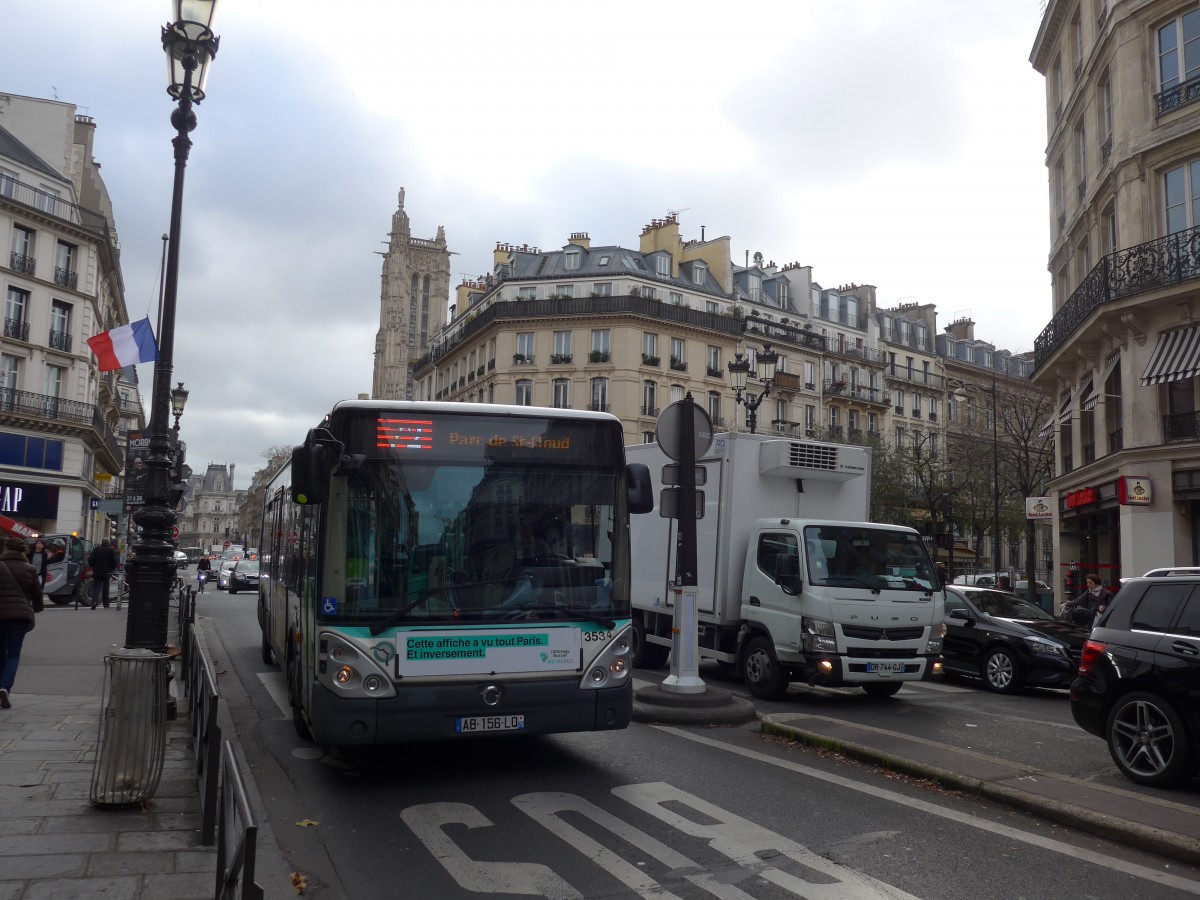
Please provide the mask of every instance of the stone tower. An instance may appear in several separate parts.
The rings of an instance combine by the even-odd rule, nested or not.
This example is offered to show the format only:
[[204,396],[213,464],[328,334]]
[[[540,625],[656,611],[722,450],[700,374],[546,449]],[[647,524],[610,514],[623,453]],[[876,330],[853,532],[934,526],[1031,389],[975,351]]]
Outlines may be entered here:
[[402,187],[398,196],[398,210],[393,214],[388,250],[383,253],[380,324],[376,339],[372,394],[373,399],[395,400],[412,399],[412,366],[427,350],[430,337],[445,324],[450,291],[450,253],[447,249],[444,228],[440,225],[433,241],[411,237],[409,218],[404,209],[405,192]]

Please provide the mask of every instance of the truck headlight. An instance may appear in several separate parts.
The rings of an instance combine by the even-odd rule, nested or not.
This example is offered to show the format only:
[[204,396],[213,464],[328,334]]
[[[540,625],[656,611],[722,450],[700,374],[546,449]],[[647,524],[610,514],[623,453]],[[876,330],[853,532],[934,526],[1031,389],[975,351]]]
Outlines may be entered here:
[[805,653],[837,653],[836,633],[832,622],[809,617],[802,617],[802,647]]

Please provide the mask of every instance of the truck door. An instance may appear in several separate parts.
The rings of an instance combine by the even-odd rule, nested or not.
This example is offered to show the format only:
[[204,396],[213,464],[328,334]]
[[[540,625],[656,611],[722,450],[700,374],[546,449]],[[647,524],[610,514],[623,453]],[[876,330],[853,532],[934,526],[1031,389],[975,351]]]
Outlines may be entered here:
[[798,571],[805,571],[799,556],[799,539],[795,532],[783,530],[763,530],[756,534],[754,545],[748,555],[743,587],[742,608],[744,618],[763,624],[770,632],[776,646],[799,651],[801,634],[801,614],[800,597],[787,594],[774,580],[777,558],[781,553],[795,557]]

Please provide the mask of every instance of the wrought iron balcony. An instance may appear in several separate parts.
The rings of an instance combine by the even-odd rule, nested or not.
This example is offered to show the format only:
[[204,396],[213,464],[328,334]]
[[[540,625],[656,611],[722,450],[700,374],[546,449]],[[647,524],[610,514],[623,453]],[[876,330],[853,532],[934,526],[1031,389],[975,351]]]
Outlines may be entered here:
[[48,346],[52,349],[66,352],[70,352],[72,343],[72,335],[67,332],[50,330],[48,337]]
[[29,338],[29,323],[19,319],[4,318],[4,336],[10,338],[27,342]]
[[104,241],[113,259],[118,261],[120,252],[113,239],[107,219],[96,212],[66,201],[51,193],[16,180],[6,178],[4,182],[5,190],[0,197],[0,201],[11,201],[37,210],[45,214],[81,227],[101,237]]
[[893,364],[885,368],[884,375],[889,379],[928,386],[940,390],[945,388],[944,376],[930,372]]
[[20,254],[15,251],[10,251],[10,267],[13,271],[31,276],[35,275],[36,259],[31,256]]
[[78,280],[78,273],[73,271],[55,266],[54,280],[56,284],[71,289],[76,289]]
[[1161,116],[1194,102],[1200,98],[1200,75],[1187,80],[1155,95],[1156,116]]
[[1086,177],[1077,184],[1077,198],[1080,203],[1082,203],[1086,195],[1087,185]]
[[607,403],[592,403],[587,406],[590,411],[601,412],[610,412],[610,405]]
[[1101,163],[1106,163],[1111,154],[1113,142],[1113,138],[1110,134],[1102,144],[1100,149],[1101,155]]
[[641,409],[641,415],[647,417],[657,417],[660,411],[659,408],[647,405],[643,405]]
[[571,363],[573,358],[572,354],[552,354],[550,361],[552,365],[569,364]]
[[680,360],[674,357],[670,358],[670,369],[677,371],[687,371],[688,365],[686,361]]
[[1109,454],[1118,452],[1123,449],[1123,429],[1119,428],[1109,434],[1108,439]]
[[1034,341],[1035,364],[1039,366],[1070,339],[1071,335],[1091,316],[1107,303],[1128,296],[1200,278],[1200,226],[1107,254],[1088,274]]
[[1096,457],[1096,446],[1094,442],[1085,444],[1082,447],[1082,454],[1083,464],[1086,465],[1095,461]]
[[[723,378],[724,374],[719,367],[708,366],[706,369],[706,374],[708,377]],[[785,374],[776,372],[776,375]]]
[[589,363],[607,363],[611,361],[611,353],[607,351],[592,350],[589,354]]
[[9,425],[15,416],[23,416],[27,418],[89,426],[97,433],[110,455],[109,464],[122,465],[124,456],[114,434],[96,406],[78,401],[66,400],[55,396],[39,394],[0,387],[0,425]]
[[656,367],[660,365],[660,357],[644,353],[642,355],[642,364],[646,366]]

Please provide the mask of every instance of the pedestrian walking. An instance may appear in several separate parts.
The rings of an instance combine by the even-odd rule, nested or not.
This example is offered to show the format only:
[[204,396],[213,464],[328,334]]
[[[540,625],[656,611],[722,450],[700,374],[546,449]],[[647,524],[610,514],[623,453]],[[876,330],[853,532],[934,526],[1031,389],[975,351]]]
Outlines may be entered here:
[[116,540],[109,541],[105,540],[100,542],[93,550],[87,561],[93,572],[93,579],[90,609],[95,610],[100,602],[106,608],[110,606],[109,587],[110,577],[117,569],[120,562],[115,549]]
[[0,556],[0,708],[11,708],[10,695],[14,685],[22,647],[26,634],[35,627],[35,614],[43,609],[43,596],[37,572],[27,559],[24,542],[16,538],[7,538]]
[[50,555],[42,539],[38,537],[35,541],[29,555],[29,561],[37,573],[39,578],[39,585],[44,591],[46,582],[48,565],[50,559]]
[[205,592],[205,587],[209,572],[211,571],[211,564],[206,554],[202,555],[197,563],[198,592],[201,593]]

